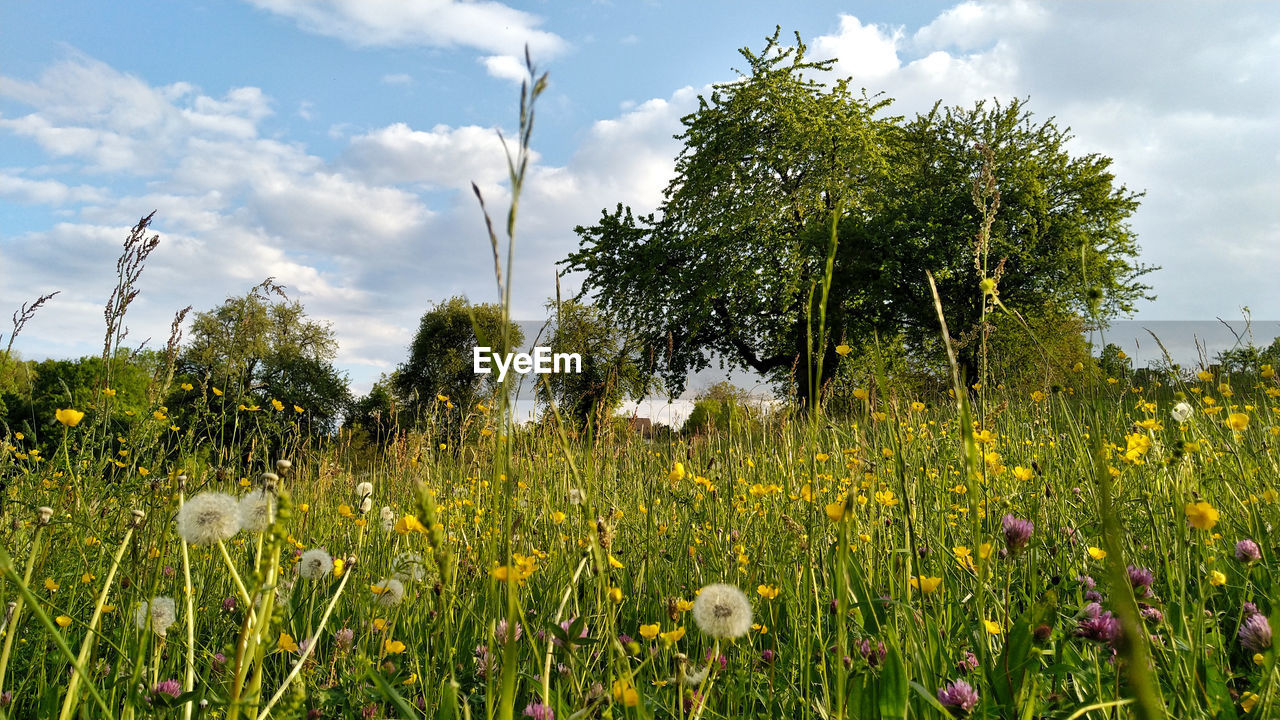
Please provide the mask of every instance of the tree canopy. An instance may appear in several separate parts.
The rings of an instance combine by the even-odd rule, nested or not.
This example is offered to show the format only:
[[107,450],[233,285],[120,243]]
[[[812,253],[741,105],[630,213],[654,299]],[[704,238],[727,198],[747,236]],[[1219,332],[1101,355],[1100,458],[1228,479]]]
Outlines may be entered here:
[[[984,212],[975,205],[974,182],[987,164],[1001,199],[991,230],[990,255],[1001,276],[999,294],[1010,307],[1055,307],[1104,317],[1129,310],[1149,289],[1137,281],[1148,269],[1136,262],[1138,247],[1127,220],[1137,207],[1138,196],[1117,184],[1103,155],[1072,156],[1064,147],[1070,135],[1051,120],[1035,122],[1024,101],[979,104],[970,110],[939,108],[909,121],[885,114],[890,101],[853,93],[846,79],[828,83],[832,62],[806,60],[803,41],[784,48],[776,32],[760,53],[742,49],[747,66],[736,82],[719,85],[686,117],[673,178],[656,213],[639,217],[621,203],[590,227],[577,227],[581,246],[563,262],[571,270],[585,273],[581,292],[641,339],[660,361],[669,388],[680,391],[689,372],[708,366],[711,353],[781,381],[812,362],[807,350],[827,261],[833,220],[838,232],[826,319],[830,341],[822,350],[825,379],[839,364],[834,348],[841,338],[866,337],[873,332],[900,334],[919,351],[939,332],[924,271],[934,272],[954,335],[971,331],[981,316],[980,272],[975,265],[975,240]],[[801,398],[809,396],[804,373],[796,372]],[[961,360],[973,363],[972,349]]]
[[[552,353],[578,353],[582,360],[581,373],[555,373],[547,377],[552,397],[561,413],[571,418],[579,428],[589,421],[608,418],[621,401],[628,396],[643,396],[646,385],[644,375],[635,358],[637,347],[632,338],[615,325],[596,307],[571,300],[558,303],[548,303],[548,308],[553,311],[549,345]],[[543,405],[548,404],[544,388],[539,384],[539,398]]]
[[495,304],[470,305],[464,297],[454,297],[439,304],[424,314],[409,349],[409,359],[394,372],[392,385],[401,402],[401,407],[409,412],[410,417],[420,417],[439,396],[447,397],[457,407],[469,409],[495,391],[498,384],[497,373],[478,374],[473,371],[474,347],[487,346],[497,353],[507,353],[520,348],[524,341],[523,334],[515,323],[508,323],[509,350],[503,347],[501,307]]

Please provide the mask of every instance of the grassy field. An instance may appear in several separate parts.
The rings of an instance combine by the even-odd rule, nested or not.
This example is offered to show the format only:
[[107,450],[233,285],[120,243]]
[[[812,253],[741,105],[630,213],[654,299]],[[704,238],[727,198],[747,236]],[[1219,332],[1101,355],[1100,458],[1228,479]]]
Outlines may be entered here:
[[483,408],[438,408],[439,418],[465,416],[473,432],[461,447],[413,433],[377,457],[304,441],[305,409],[260,407],[192,386],[202,412],[181,428],[161,407],[117,436],[107,389],[58,414],[63,435],[45,454],[19,432],[4,437],[0,473],[5,482],[0,593],[8,604],[0,662],[0,714],[9,717],[300,717],[911,717],[1056,718],[1280,716],[1270,629],[1280,611],[1275,584],[1280,386],[1266,368],[1245,380],[1207,376],[1143,387],[1087,381],[1048,394],[975,393],[972,422],[950,397],[921,401],[869,383],[863,409],[849,418],[818,422],[784,416],[710,435],[656,443],[636,436],[566,439],[551,426],[506,430]]

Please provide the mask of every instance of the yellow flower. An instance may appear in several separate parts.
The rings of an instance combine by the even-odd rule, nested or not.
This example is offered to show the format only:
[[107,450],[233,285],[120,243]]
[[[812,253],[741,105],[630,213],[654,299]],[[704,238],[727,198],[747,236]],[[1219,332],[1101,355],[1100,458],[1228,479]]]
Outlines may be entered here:
[[1091,546],[1087,550],[1089,555],[1095,560],[1103,560],[1107,555],[1106,551],[1097,547]]
[[214,395],[217,396],[222,396],[224,392],[215,386],[210,388]]
[[619,561],[611,554],[608,557],[608,561],[611,567],[617,569],[621,569],[625,568],[625,565]]
[[678,599],[676,602],[676,607],[678,611],[682,613],[687,612],[693,608],[694,604],[692,601],[687,601],[683,599]]
[[1256,653],[1252,656],[1252,660],[1254,664],[1259,666],[1265,663],[1266,657],[1261,653]]
[[91,583],[95,579],[94,575],[88,572],[86,572],[82,575],[81,580],[83,584],[87,584]]
[[1250,713],[1259,701],[1259,696],[1253,692],[1245,691],[1241,697],[1241,707],[1246,713]]
[[399,654],[405,652],[406,646],[403,642],[385,638],[384,640],[383,647],[385,653],[390,654]]
[[853,391],[854,398],[865,401],[869,399],[869,391],[863,388],[855,388]]
[[836,502],[824,505],[824,509],[828,517],[834,522],[839,522],[843,520],[846,512],[846,508],[847,504],[845,500],[841,500]]
[[778,588],[775,586],[764,584],[760,584],[757,589],[758,594],[763,597],[771,600],[776,598],[780,592]]
[[397,533],[401,535],[405,535],[411,532],[418,532],[426,535],[427,529],[414,515],[405,515],[396,521],[394,528]]
[[837,353],[841,356],[846,356],[851,353],[852,349],[849,345],[845,344],[840,344],[834,348]]
[[298,507],[300,511],[305,514],[309,512],[309,503],[301,503]]
[[64,615],[61,615],[57,617],[56,616],[55,621],[59,626],[64,628],[68,626],[72,623],[72,618]]
[[64,409],[56,409],[55,416],[58,422],[68,427],[74,427],[78,425],[86,414],[77,410],[68,408]]
[[437,394],[436,398],[438,402],[449,402],[449,396],[441,394]]
[[639,701],[639,697],[638,693],[630,681],[626,679],[621,679],[614,682],[612,688],[612,694],[614,701],[628,707],[635,707]]
[[55,592],[61,587],[52,577],[47,577],[44,582],[44,587],[50,592]]
[[922,402],[918,401],[913,401],[910,406],[913,411],[918,412],[924,411],[926,409],[926,405]]
[[909,583],[913,589],[917,589],[926,594],[932,593],[938,589],[942,582],[942,577],[913,576],[909,578]]
[[272,399],[271,402],[273,408],[277,411],[283,411],[285,406],[282,402],[276,399]]
[[354,517],[354,513],[350,505],[344,503],[339,505],[338,512],[341,516],[345,518],[349,518]]
[[1207,531],[1215,527],[1219,520],[1219,513],[1213,506],[1208,503],[1203,501],[1188,503],[1185,508],[1185,514],[1188,521],[1192,526],[1198,529]]
[[1229,414],[1226,420],[1226,424],[1234,431],[1241,432],[1248,428],[1250,421],[1250,416],[1245,413],[1236,412]]
[[998,635],[1002,634],[1003,630],[1002,626],[997,622],[987,619],[983,619],[983,625],[987,633],[993,635]]
[[1030,396],[1033,402],[1039,403],[1044,401],[1046,395],[1041,391],[1037,390],[1037,391],[1032,392]]
[[375,630],[380,632],[386,629],[387,625],[387,621],[383,618],[375,618],[372,624]]
[[295,653],[300,649],[298,645],[292,636],[285,632],[281,632],[279,637],[278,644],[279,648],[288,652]]
[[184,391],[190,391],[194,389],[194,386],[190,383],[181,383],[180,388]]
[[105,396],[112,397],[116,396],[116,390],[109,388],[104,388],[102,392]]
[[660,624],[641,624],[639,630],[641,636],[647,640],[652,640],[656,638],[660,631]]
[[668,479],[673,482],[677,482],[685,478],[687,473],[682,463],[676,462],[673,466],[668,475]]
[[553,511],[550,516],[552,522],[558,525],[563,523],[566,517],[565,513],[560,511]]
[[301,414],[305,412],[304,408],[301,407],[296,404],[292,406],[295,413],[297,414]]
[[416,673],[412,673],[403,683],[404,686],[410,686],[416,684],[418,680],[418,676]]
[[607,596],[613,603],[618,604],[622,602],[624,597],[621,589],[617,587],[612,587],[607,591]]
[[1210,584],[1215,587],[1225,585],[1227,578],[1222,572],[1215,570],[1210,572],[1209,579]]
[[344,571],[344,560],[340,558],[334,558],[333,563],[333,573],[335,577],[341,577]]
[[886,507],[892,507],[900,504],[894,492],[890,490],[883,491],[877,491],[875,494],[875,498],[878,503]]
[[1014,477],[1020,481],[1030,481],[1034,476],[1034,471],[1030,468],[1026,468],[1019,465],[1014,465],[1013,472]]
[[684,626],[680,626],[670,631],[661,634],[661,637],[665,644],[673,644],[684,637],[686,630]]
[[1213,377],[1212,374],[1205,370],[1200,370],[1197,374],[1198,379],[1205,382],[1211,381]]

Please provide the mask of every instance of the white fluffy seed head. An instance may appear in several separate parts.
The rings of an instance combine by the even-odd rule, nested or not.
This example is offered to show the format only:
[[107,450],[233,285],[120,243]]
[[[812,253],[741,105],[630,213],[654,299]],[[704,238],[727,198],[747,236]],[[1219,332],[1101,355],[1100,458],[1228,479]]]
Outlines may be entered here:
[[368,513],[372,506],[372,499],[366,496],[361,503],[358,511],[362,514]]
[[172,598],[162,596],[152,597],[149,603],[145,602],[139,604],[134,613],[135,623],[140,630],[149,627],[158,635],[165,638],[168,628],[176,622],[176,604]]
[[263,490],[255,490],[243,496],[239,502],[239,516],[241,528],[249,532],[262,532],[268,528],[273,519],[275,499],[272,494]]
[[405,589],[403,583],[399,580],[392,578],[384,578],[374,585],[382,591],[377,596],[379,604],[388,607],[397,605],[405,598]]
[[1186,402],[1180,402],[1173,407],[1171,413],[1174,419],[1179,423],[1184,423],[1194,415],[1194,410],[1190,404]]
[[751,627],[752,619],[752,610],[750,602],[746,595],[736,587],[726,584],[712,584],[702,588],[695,601],[693,609],[694,620],[702,632],[716,639],[732,639],[745,635]]
[[240,530],[239,502],[232,496],[218,492],[205,492],[188,499],[179,510],[177,516],[177,531],[181,538],[191,545],[210,545],[229,539]]
[[421,582],[425,576],[427,570],[419,553],[404,552],[396,556],[392,566],[394,578],[404,582]]
[[326,550],[319,548],[313,548],[303,553],[299,561],[298,570],[300,576],[305,579],[316,580],[325,578],[333,569],[333,558]]
[[364,498],[372,495],[373,489],[372,483],[366,481],[356,484],[355,493],[358,498]]

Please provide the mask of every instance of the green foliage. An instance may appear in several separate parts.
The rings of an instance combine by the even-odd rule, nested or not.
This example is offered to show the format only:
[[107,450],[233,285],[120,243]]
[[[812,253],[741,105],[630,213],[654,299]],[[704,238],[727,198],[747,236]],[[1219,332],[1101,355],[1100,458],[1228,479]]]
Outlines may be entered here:
[[503,347],[502,316],[500,306],[493,304],[470,305],[463,297],[454,297],[439,304],[424,314],[409,349],[409,358],[393,374],[392,386],[403,408],[415,419],[420,419],[434,407],[438,395],[449,398],[455,406],[468,411],[498,389],[498,373],[478,374],[474,372],[474,347],[485,346],[500,354],[520,348],[524,341],[523,334],[515,323],[508,323],[509,347]]
[[1132,362],[1119,346],[1109,342],[1103,348],[1099,356],[1098,361],[1100,372],[1106,377],[1121,379],[1129,377],[1133,371]]
[[1031,307],[1021,314],[1026,326],[1009,314],[998,311],[987,319],[991,327],[988,339],[990,361],[988,384],[1003,384],[1020,391],[1044,390],[1052,386],[1069,384],[1074,377],[1073,369],[1077,362],[1091,368],[1095,364],[1085,337],[1085,324],[1080,316],[1050,303]]
[[[546,377],[552,396],[562,415],[578,427],[608,417],[624,398],[643,396],[646,385],[642,371],[633,358],[638,346],[622,329],[595,306],[570,300],[559,303],[549,302],[548,307],[553,313],[549,344],[552,353],[578,353],[582,360],[581,373],[554,373]],[[548,406],[545,390],[539,382],[539,399],[544,407]]]
[[[657,213],[639,217],[620,204],[591,227],[577,227],[581,247],[564,261],[570,269],[587,273],[582,291],[647,343],[669,387],[680,391],[689,372],[709,365],[709,351],[780,381],[816,364],[806,350],[806,332],[818,315],[812,291],[823,277],[831,213],[840,213],[838,245],[826,321],[831,338],[901,335],[910,353],[929,354],[937,334],[937,317],[923,273],[933,271],[953,335],[976,334],[983,311],[974,238],[984,218],[974,199],[974,181],[985,164],[981,146],[991,150],[991,173],[1000,198],[987,250],[1004,304],[1031,315],[1047,309],[1102,319],[1132,311],[1135,302],[1150,295],[1139,279],[1152,269],[1137,262],[1137,241],[1128,224],[1140,197],[1115,181],[1108,157],[1067,153],[1068,132],[1051,120],[1035,121],[1023,101],[934,110],[909,121],[880,116],[889,101],[853,96],[846,80],[822,85],[829,63],[806,61],[803,42],[783,49],[775,33],[762,52],[740,51],[749,64],[739,81],[720,86],[687,118],[674,178]],[[978,345],[974,342],[960,354],[969,378],[978,377]],[[835,374],[838,362],[832,343],[821,349],[824,382]],[[808,398],[806,373],[797,373],[798,398]]]
[[1260,347],[1252,343],[1238,344],[1236,346],[1220,352],[1215,356],[1215,361],[1227,374],[1238,374],[1256,372],[1263,364],[1268,364],[1275,368],[1280,368],[1280,337],[1276,337],[1268,347]]
[[[289,414],[297,414],[293,406],[303,409],[313,431],[327,435],[335,431],[350,401],[346,376],[331,364],[337,353],[337,343],[329,323],[310,320],[300,302],[288,298],[282,288],[268,279],[242,296],[229,298],[216,308],[195,314],[189,342],[183,349],[178,365],[179,378],[203,387],[218,387],[226,396],[243,400],[245,405],[273,406],[273,401],[284,405]],[[169,399],[174,411],[189,419],[192,396],[179,389]]]
[[687,434],[703,434],[711,432],[727,432],[733,427],[739,431],[758,424],[760,414],[746,391],[726,381],[722,381],[696,395],[694,407],[684,424],[682,431]]
[[392,386],[392,379],[383,375],[373,386],[368,394],[354,401],[351,405],[343,427],[358,431],[376,445],[382,446],[395,437],[397,426],[397,405]]
[[[59,426],[54,416],[58,408],[88,407],[105,384],[107,369],[101,358],[95,356],[69,360],[46,360],[28,365],[23,375],[28,376],[26,392],[4,393],[4,421],[11,430],[24,432],[46,448],[60,436]],[[147,391],[152,379],[152,370],[159,359],[156,353],[145,352],[133,357],[128,351],[121,351],[115,360],[111,375],[111,388],[116,392],[113,405],[121,414],[112,419],[114,431],[122,431],[129,418],[148,411]]]

